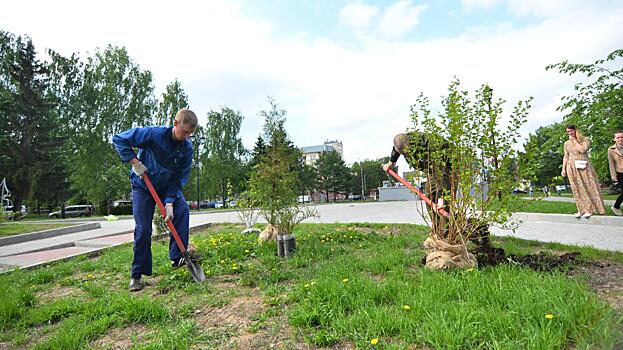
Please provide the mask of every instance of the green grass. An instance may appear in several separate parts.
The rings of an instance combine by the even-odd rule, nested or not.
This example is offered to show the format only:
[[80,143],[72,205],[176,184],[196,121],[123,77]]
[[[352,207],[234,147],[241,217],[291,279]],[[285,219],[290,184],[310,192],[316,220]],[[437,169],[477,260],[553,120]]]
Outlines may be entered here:
[[15,222],[4,222],[0,224],[0,237],[5,237],[20,234],[52,229],[70,226],[73,224],[69,223],[60,223],[30,224]]
[[[540,199],[537,196],[536,199],[521,199],[515,202],[518,204],[514,207],[514,212],[541,213],[570,214],[575,214],[577,211],[577,205],[573,202],[549,201]],[[614,213],[610,209],[610,205],[605,205],[606,212],[604,216],[614,216]],[[494,202],[492,209],[496,208],[495,204]]]
[[[421,268],[421,258],[425,255],[420,246],[425,237],[425,227],[411,225],[300,225],[296,232],[298,252],[288,259],[275,257],[275,243],[258,245],[255,235],[240,235],[241,227],[234,225],[216,226],[191,239],[205,255],[202,264],[208,280],[202,284],[193,283],[185,269],[171,270],[168,261],[168,242],[153,242],[154,272],[145,291],[134,293],[127,292],[132,249],[128,245],[110,249],[95,258],[80,257],[27,271],[19,270],[0,276],[0,344],[7,343],[9,348],[70,349],[122,347],[136,349],[238,348],[261,349],[269,348],[292,349],[306,343],[314,347],[329,347],[350,344],[358,348],[406,349],[412,346],[442,349],[610,349],[620,345],[621,315],[589,289],[582,278],[570,278],[562,272],[540,273],[521,267],[503,266],[473,270],[434,272]],[[529,253],[542,249],[554,251],[579,250],[584,258],[623,262],[623,254],[528,241],[504,237],[493,241],[514,254]]]

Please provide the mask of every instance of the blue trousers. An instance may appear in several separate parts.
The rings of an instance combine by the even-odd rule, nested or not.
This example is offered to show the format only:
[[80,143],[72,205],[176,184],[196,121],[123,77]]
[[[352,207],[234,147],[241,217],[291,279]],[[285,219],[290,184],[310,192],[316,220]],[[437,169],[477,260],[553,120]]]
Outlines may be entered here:
[[[134,278],[144,275],[150,276],[152,273],[152,257],[151,246],[152,224],[155,207],[156,204],[149,191],[137,186],[132,186],[133,214],[135,222],[134,239],[134,256],[131,269],[131,276]],[[174,215],[173,224],[186,248],[188,247],[189,235],[189,207],[184,197],[182,196],[173,203],[174,211]],[[171,235],[169,245],[169,256],[171,260],[180,259],[182,255],[173,237]],[[164,196],[160,196],[162,201],[164,202]]]

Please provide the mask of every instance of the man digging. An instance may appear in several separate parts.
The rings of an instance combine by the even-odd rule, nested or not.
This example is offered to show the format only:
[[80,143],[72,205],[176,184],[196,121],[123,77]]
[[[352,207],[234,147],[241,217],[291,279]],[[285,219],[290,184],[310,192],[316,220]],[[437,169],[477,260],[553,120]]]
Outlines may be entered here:
[[[134,254],[131,271],[130,291],[138,291],[143,288],[142,275],[150,276],[152,272],[152,257],[151,246],[152,224],[155,206],[155,202],[142,178],[147,172],[158,194],[165,205],[166,216],[165,221],[172,221],[185,247],[188,248],[189,234],[189,207],[182,193],[182,187],[187,183],[192,165],[193,147],[188,139],[196,129],[198,122],[195,113],[188,109],[181,109],[175,117],[173,127],[150,127],[134,128],[113,136],[113,143],[123,162],[129,162],[132,166],[130,177],[135,225],[134,236]],[[184,266],[186,261],[172,237],[169,244],[169,256],[173,268]],[[135,152],[134,147],[139,149],[138,156]]]

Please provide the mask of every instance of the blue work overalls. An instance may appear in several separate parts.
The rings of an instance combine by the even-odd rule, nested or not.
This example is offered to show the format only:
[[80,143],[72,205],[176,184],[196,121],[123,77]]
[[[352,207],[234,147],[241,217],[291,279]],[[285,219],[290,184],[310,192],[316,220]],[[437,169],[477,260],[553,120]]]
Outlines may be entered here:
[[[113,143],[123,162],[127,162],[136,157],[147,167],[149,176],[163,203],[173,203],[174,211],[173,223],[186,248],[189,238],[189,208],[182,192],[182,188],[188,180],[192,163],[193,150],[191,143],[187,140],[179,141],[172,138],[172,127],[142,127],[128,130],[113,137]],[[132,188],[133,214],[135,222],[134,241],[134,258],[132,263],[131,274],[133,278],[152,274],[152,264],[151,243],[152,225],[155,203],[143,180],[130,171],[130,176]],[[169,256],[171,260],[178,260],[182,255],[172,236],[169,245]],[[138,156],[134,152],[133,148],[139,148]]]

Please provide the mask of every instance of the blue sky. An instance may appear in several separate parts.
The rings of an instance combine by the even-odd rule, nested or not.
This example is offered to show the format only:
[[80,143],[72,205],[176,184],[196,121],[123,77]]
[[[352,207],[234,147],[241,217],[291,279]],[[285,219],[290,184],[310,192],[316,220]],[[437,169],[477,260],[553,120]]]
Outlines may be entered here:
[[[259,19],[268,19],[276,24],[276,32],[285,34],[296,32],[304,32],[318,36],[331,38],[344,45],[351,45],[357,41],[350,28],[340,23],[340,12],[346,5],[354,3],[384,9],[396,3],[396,1],[300,1],[274,0],[276,1],[249,1],[245,4],[244,11],[249,17]],[[517,16],[510,11],[502,4],[469,8],[462,6],[461,1],[447,0],[436,0],[432,1],[412,1],[411,4],[417,6],[425,6],[424,15],[420,17],[417,27],[401,36],[400,40],[416,41],[439,38],[458,36],[468,28],[506,23],[513,26],[520,27],[536,21],[532,16]]]
[[260,110],[268,108],[267,96],[271,96],[288,112],[286,126],[294,143],[299,146],[309,146],[336,139],[343,142],[345,160],[349,163],[388,156],[393,135],[410,127],[409,108],[421,92],[430,98],[434,113],[440,109],[440,98],[456,76],[465,90],[473,91],[485,83],[490,84],[498,96],[508,101],[503,108],[508,113],[518,100],[535,97],[528,121],[520,131],[524,136],[543,125],[562,120],[563,113],[556,111],[561,97],[572,93],[574,84],[584,79],[544,70],[546,65],[563,61],[590,63],[623,46],[623,1],[607,0],[432,0],[358,1],[261,0],[222,0],[134,1],[110,0],[105,2],[21,0],[4,3],[0,16],[0,29],[31,36],[39,52],[49,47],[65,55],[77,52],[84,57],[110,44],[126,47],[137,64],[153,73],[157,95],[174,79],[179,79],[189,97],[190,105],[204,122],[207,112],[227,106],[240,111],[244,117],[241,134],[245,145],[251,148],[261,131]]

